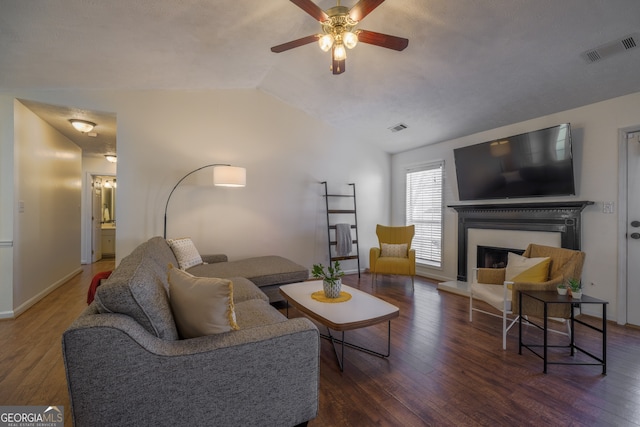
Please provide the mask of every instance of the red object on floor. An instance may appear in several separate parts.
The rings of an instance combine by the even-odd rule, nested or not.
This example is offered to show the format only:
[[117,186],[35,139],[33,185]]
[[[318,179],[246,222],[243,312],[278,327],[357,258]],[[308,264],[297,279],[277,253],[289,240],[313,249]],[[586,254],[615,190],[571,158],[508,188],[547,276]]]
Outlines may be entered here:
[[91,304],[94,299],[97,288],[99,286],[102,279],[107,279],[110,275],[112,271],[105,271],[96,274],[93,278],[90,286],[88,292],[87,300],[87,304]]

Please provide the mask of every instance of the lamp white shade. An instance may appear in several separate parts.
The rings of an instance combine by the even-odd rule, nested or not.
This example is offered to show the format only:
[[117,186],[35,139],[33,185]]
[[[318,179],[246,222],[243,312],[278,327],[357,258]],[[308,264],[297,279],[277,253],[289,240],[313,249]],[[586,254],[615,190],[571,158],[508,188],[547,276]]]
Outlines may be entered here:
[[213,168],[213,182],[215,186],[238,187],[246,187],[246,169],[241,167],[227,166],[217,166]]

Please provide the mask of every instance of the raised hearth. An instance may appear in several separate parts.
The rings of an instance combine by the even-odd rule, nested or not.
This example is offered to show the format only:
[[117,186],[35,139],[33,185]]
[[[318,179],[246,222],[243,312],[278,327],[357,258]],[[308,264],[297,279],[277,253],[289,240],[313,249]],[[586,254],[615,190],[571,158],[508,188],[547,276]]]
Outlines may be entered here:
[[458,211],[458,270],[457,281],[467,282],[467,259],[468,233],[469,229],[520,230],[543,232],[553,232],[560,233],[561,239],[561,247],[572,249],[581,249],[581,212],[586,206],[594,204],[590,201],[571,201],[563,202],[523,203],[493,204],[453,205],[447,206]]

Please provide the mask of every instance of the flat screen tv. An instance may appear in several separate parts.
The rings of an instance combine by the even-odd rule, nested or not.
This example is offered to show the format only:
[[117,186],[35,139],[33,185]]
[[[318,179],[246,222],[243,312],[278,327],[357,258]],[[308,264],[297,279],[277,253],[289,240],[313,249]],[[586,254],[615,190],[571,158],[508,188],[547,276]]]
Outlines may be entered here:
[[521,198],[548,196],[575,195],[570,123],[531,132],[460,148],[454,150],[459,196],[460,200],[475,200]]

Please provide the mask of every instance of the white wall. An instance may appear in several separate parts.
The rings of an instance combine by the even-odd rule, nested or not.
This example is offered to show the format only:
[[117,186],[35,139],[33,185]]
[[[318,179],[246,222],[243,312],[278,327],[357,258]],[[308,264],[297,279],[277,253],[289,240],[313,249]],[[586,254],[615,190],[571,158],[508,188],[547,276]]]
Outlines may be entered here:
[[[522,201],[536,202],[560,200],[587,200],[597,202],[594,206],[587,207],[583,212],[582,247],[587,256],[583,272],[583,281],[586,294],[609,301],[608,318],[616,318],[619,307],[624,310],[625,301],[617,301],[617,214],[603,214],[603,201],[613,201],[617,205],[618,129],[640,125],[640,92],[602,102],[452,140],[397,154],[392,157],[392,185],[391,214],[392,222],[401,225],[404,221],[404,175],[406,167],[441,159],[445,159],[445,205],[459,204],[453,155],[454,148],[473,144],[543,128],[566,122],[571,122],[577,190],[577,196],[561,198],[518,199]],[[443,280],[455,280],[457,273],[457,214],[452,208],[445,208],[444,221],[443,268],[439,270],[423,268],[424,274]]]
[[80,251],[80,241],[81,151],[78,147],[17,101],[14,101],[14,117],[15,181],[13,199],[15,208],[14,226],[13,279],[13,311],[16,316],[79,271]]
[[[124,95],[122,109],[118,109],[118,193],[117,208],[118,227],[116,251],[119,260],[141,242],[155,235],[162,235],[164,207],[171,188],[186,173],[210,163],[228,163],[247,168],[247,186],[243,188],[211,187],[211,167],[199,172],[182,183],[172,197],[168,213],[168,237],[191,236],[201,253],[225,253],[232,259],[269,254],[285,256],[308,267],[315,263],[328,261],[325,206],[320,181],[328,180],[331,191],[350,191],[346,183],[355,182],[357,189],[362,268],[368,267],[368,248],[376,244],[375,223],[388,221],[389,155],[362,143],[343,140],[339,133],[313,118],[257,90],[231,90],[195,92],[141,92]],[[355,269],[355,263],[345,264],[345,269]]]
[[13,185],[14,181],[13,177],[14,169],[13,161],[14,157],[13,140],[13,98],[0,96],[0,318],[10,316],[13,309],[13,210]]
[[[349,191],[347,183],[356,182],[357,190],[361,268],[367,268],[369,247],[376,245],[375,223],[389,223],[390,155],[363,142],[348,140],[322,122],[258,90],[154,91],[66,91],[19,91],[10,95],[39,102],[112,112],[118,116],[118,171],[116,256],[118,262],[142,242],[163,232],[163,211],[170,190],[181,177],[193,169],[211,163],[229,163],[247,168],[247,187],[238,189],[215,187],[205,184],[210,168],[185,181],[173,195],[169,211],[169,237],[192,236],[201,253],[224,252],[232,259],[255,255],[276,254],[284,256],[310,268],[313,263],[328,262],[325,206],[320,181],[328,180],[331,192]],[[355,271],[356,262],[345,261],[344,268]]]

